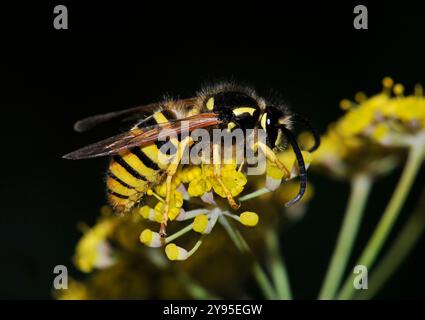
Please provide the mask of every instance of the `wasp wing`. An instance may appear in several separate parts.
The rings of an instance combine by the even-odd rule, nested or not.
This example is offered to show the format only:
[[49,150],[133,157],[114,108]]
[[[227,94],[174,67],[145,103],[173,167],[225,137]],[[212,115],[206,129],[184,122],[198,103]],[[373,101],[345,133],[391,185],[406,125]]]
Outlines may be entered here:
[[177,135],[186,130],[191,131],[200,128],[210,127],[222,123],[214,113],[203,113],[182,119],[173,120],[144,128],[143,129],[135,128],[129,131],[92,144],[65,155],[63,158],[74,160],[91,158],[104,156],[113,155],[125,150],[138,146],[144,146],[152,143],[158,140],[158,137],[163,134],[163,137]]
[[[81,119],[74,124],[74,130],[78,132],[84,132],[91,129],[96,126],[103,123],[116,119],[129,120],[149,114],[164,104],[164,102],[159,102],[146,105],[138,106],[122,110],[100,114]],[[190,98],[174,101],[177,103],[187,106],[193,105],[196,102],[197,98]]]

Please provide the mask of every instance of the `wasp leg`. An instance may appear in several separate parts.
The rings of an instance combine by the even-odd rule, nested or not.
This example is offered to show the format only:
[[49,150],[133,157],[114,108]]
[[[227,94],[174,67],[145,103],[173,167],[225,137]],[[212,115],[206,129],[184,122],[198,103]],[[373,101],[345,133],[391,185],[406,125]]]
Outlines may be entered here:
[[221,178],[221,163],[220,146],[215,144],[213,146],[214,172],[214,177],[220,185],[222,188],[225,194],[229,204],[232,208],[236,210],[241,206],[237,203],[233,197],[230,191],[224,184]]
[[176,173],[182,158],[183,153],[186,147],[190,145],[194,141],[189,137],[188,137],[178,144],[176,156],[173,158],[172,163],[168,167],[166,172],[167,176],[166,181],[166,195],[163,212],[162,219],[159,233],[164,242],[166,235],[166,230],[169,214],[171,199],[171,192],[172,178]]
[[291,174],[290,173],[288,169],[285,166],[277,157],[273,150],[269,148],[266,144],[260,143],[257,144],[257,145],[265,155],[266,159],[267,159],[271,162],[280,170],[284,172],[285,172],[286,177],[289,178]]
[[166,230],[169,212],[170,207],[171,189],[171,182],[174,174],[168,173],[167,171],[166,186],[166,198],[165,200],[163,212],[162,219],[159,232],[162,239],[166,238]]

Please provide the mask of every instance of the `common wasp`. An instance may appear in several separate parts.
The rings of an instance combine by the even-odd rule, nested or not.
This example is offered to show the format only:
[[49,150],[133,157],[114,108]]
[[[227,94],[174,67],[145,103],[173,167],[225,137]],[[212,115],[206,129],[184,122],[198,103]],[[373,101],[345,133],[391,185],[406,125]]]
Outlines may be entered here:
[[[292,131],[294,121],[302,121],[312,133],[315,139],[314,145],[309,151],[317,149],[320,143],[319,136],[304,117],[294,113],[282,103],[273,103],[258,95],[250,88],[227,83],[204,88],[195,97],[179,100],[169,100],[119,111],[93,116],[80,120],[74,125],[74,129],[80,132],[85,131],[101,123],[114,119],[123,118],[137,119],[136,123],[128,131],[87,146],[65,155],[64,158],[72,160],[107,156],[111,158],[106,180],[109,203],[117,213],[128,212],[141,201],[148,190],[165,181],[167,190],[160,231],[161,236],[165,237],[170,202],[171,182],[179,167],[183,150],[191,148],[196,144],[190,136],[182,138],[181,134],[186,128],[189,132],[203,128],[207,129],[234,130],[263,129],[266,134],[265,143],[257,143],[257,149],[265,154],[266,159],[285,171],[286,169],[276,156],[275,151],[284,149],[288,143],[292,146],[298,163],[300,182],[299,193],[285,205],[290,206],[301,199],[306,189],[307,177],[303,156]],[[158,139],[164,130],[172,131],[176,134],[166,142],[174,147],[167,150],[168,155],[174,159],[170,162],[165,163],[159,160],[163,152],[165,141]],[[229,191],[225,190],[228,202],[234,208],[239,207]],[[220,181],[220,163],[214,168],[216,180]],[[213,144],[211,149],[213,153],[218,151],[220,146]]]

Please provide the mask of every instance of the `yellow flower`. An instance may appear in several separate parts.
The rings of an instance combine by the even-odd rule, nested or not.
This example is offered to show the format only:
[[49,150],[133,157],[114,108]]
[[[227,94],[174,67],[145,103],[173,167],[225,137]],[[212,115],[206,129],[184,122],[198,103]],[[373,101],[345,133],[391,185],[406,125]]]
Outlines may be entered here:
[[182,183],[189,183],[202,175],[202,171],[200,167],[194,166],[187,166],[180,171],[180,178]]
[[[245,176],[242,172],[237,171],[236,166],[237,165],[229,164],[223,166],[221,170],[221,179],[223,184],[230,192],[232,196],[237,196],[243,191],[244,187],[247,182],[247,178]],[[211,183],[215,193],[222,197],[222,198],[226,198],[226,195],[224,191],[222,186],[217,179],[212,178]]]
[[[179,215],[181,208],[183,204],[183,197],[181,192],[175,190],[171,192],[170,205],[168,218],[172,221],[173,220]],[[161,216],[164,211],[164,209],[165,203],[160,201],[156,205],[154,209],[156,213],[160,216]]]
[[187,189],[189,196],[194,197],[199,197],[206,193],[210,191],[212,187],[210,179],[213,175],[213,166],[209,165],[203,165],[201,168],[192,166],[192,167],[187,168],[182,171],[182,180],[189,184]]
[[[182,179],[182,175],[181,170],[178,170],[171,180],[171,190],[175,190],[182,182],[181,177]],[[159,184],[155,187],[155,191],[158,195],[162,197],[166,197],[166,183],[165,181]]]
[[[277,154],[278,159],[285,167],[288,170],[289,174],[279,168],[274,164],[267,160],[266,165],[266,187],[270,190],[275,191],[280,185],[282,180],[287,180],[292,179],[299,175],[299,169],[297,160],[292,148],[288,148],[288,149],[284,151]],[[304,159],[306,169],[308,168],[311,162],[311,153],[307,151],[301,151]]]
[[139,238],[141,242],[147,246],[152,247],[158,247],[162,246],[161,238],[159,234],[159,233],[151,231],[150,229],[146,229],[141,233]]
[[[422,90],[417,90],[416,95],[403,96],[404,88],[400,83],[393,86],[393,81],[389,78],[383,79],[384,88],[383,92],[373,96],[364,100],[358,104],[352,103],[352,107],[348,111],[337,123],[335,129],[343,138],[351,138],[354,136],[364,136],[375,142],[387,145],[402,145],[405,141],[404,137],[413,136],[425,131],[425,99],[422,95]],[[391,87],[393,91],[396,96],[391,96]],[[417,88],[422,88],[418,85]]]
[[114,261],[111,254],[111,249],[108,243],[107,239],[113,231],[117,223],[117,220],[113,218],[103,218],[94,227],[86,231],[84,235],[77,244],[76,251],[74,258],[74,262],[77,268],[83,272],[90,272],[95,268],[103,268],[112,265]]
[[[205,209],[201,210],[195,210],[186,212],[186,218],[189,219],[194,218],[193,223],[171,235],[165,239],[165,243],[169,243],[165,249],[166,254],[169,260],[186,260],[198,250],[202,243],[202,236],[198,242],[189,251],[173,243],[168,242],[173,241],[183,235],[192,230],[203,235],[203,236],[210,233],[216,224],[220,216],[225,216],[237,221],[245,226],[254,227],[258,224],[259,218],[255,212],[247,211],[243,212],[240,216],[228,212],[216,207],[210,210]],[[143,231],[140,237],[142,243],[152,247],[157,245],[160,246],[160,241],[159,234],[153,232],[148,229]]]
[[197,232],[202,234],[207,232],[208,227],[208,223],[209,221],[207,215],[203,214],[196,216],[193,223],[193,230]]
[[[322,138],[321,148],[313,156],[313,165],[327,169],[335,177],[346,178],[361,172],[368,172],[373,175],[386,173],[395,166],[397,159],[395,159],[396,152],[391,152],[391,148],[407,147],[425,138],[425,100],[420,86],[417,86],[416,95],[403,96],[404,88],[401,84],[394,85],[392,78],[385,78],[383,82],[384,88],[382,92],[369,98],[362,94],[361,99],[356,99],[358,103],[343,100],[341,104],[346,113],[335,123],[329,127],[328,131]],[[390,93],[392,88],[395,96]],[[389,170],[379,170],[385,167]]]
[[[189,180],[188,193],[190,197],[199,197],[210,191],[213,189],[215,193],[226,199],[226,195],[221,184],[214,175],[214,165],[203,165],[201,170],[200,168],[192,175],[193,179]],[[226,164],[221,167],[220,173],[220,177],[223,184],[230,192],[234,196],[240,194],[243,190],[247,180],[243,173],[238,171],[236,164]]]
[[190,182],[188,189],[188,192],[189,196],[194,197],[198,197],[210,191],[212,187],[211,182],[209,179],[205,179],[204,177],[198,177]]
[[162,219],[162,215],[160,212],[156,211],[148,206],[147,205],[138,209],[138,213],[145,219],[156,222],[161,223]]

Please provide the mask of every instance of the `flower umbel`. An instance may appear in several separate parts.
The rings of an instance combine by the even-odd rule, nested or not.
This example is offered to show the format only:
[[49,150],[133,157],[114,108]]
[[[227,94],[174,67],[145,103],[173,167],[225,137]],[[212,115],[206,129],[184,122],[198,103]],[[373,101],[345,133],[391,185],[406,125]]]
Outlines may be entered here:
[[[140,236],[140,241],[148,247],[160,247],[166,245],[165,252],[169,260],[185,260],[195,253],[201,245],[203,237],[211,233],[221,215],[227,216],[247,227],[255,227],[259,221],[259,216],[255,212],[247,211],[238,214],[232,213],[228,210],[224,198],[240,196],[249,181],[243,171],[243,165],[231,164],[220,165],[219,177],[214,164],[203,164],[199,166],[190,165],[179,169],[172,181],[171,192],[171,202],[169,220],[179,222],[193,220],[184,227],[162,239],[159,233],[148,229],[143,230]],[[271,162],[267,162],[266,179],[266,187],[271,191],[278,188],[282,180],[286,181],[295,177],[300,174],[294,152],[290,149],[277,154],[277,158],[287,170],[283,171]],[[153,205],[147,205],[135,210],[142,218],[161,224],[166,186],[162,183],[147,193],[148,199]],[[190,250],[184,249],[173,242],[189,232],[194,232],[200,235],[200,238]],[[205,207],[189,210],[182,209],[190,206],[194,198],[199,198]],[[310,162],[310,153],[303,151],[306,167]],[[215,199],[214,195],[219,195]]]
[[327,169],[334,176],[344,178],[361,173],[369,172],[372,176],[388,172],[397,162],[395,157],[400,149],[407,148],[418,139],[425,139],[425,99],[422,94],[421,86],[417,86],[414,95],[404,96],[404,87],[400,84],[394,85],[392,78],[384,78],[382,92],[369,98],[363,93],[357,93],[355,103],[346,99],[341,101],[341,108],[347,111],[345,115],[329,127],[328,131],[322,138],[321,148],[315,153],[313,161],[314,165]]

